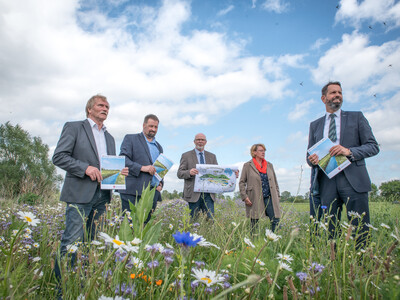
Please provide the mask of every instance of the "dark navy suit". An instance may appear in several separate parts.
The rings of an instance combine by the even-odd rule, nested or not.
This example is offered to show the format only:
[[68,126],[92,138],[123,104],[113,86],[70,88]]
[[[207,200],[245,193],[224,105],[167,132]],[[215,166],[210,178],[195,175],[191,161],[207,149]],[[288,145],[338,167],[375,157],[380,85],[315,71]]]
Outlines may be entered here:
[[[125,156],[125,163],[129,170],[129,174],[126,178],[126,190],[119,190],[122,202],[122,210],[126,209],[130,212],[128,200],[135,204],[140,198],[143,188],[146,188],[152,180],[153,175],[141,171],[142,166],[152,165],[153,163],[147,142],[143,133],[139,133],[137,134],[129,134],[125,136],[121,146],[120,156],[121,155]],[[153,211],[157,205],[157,201],[161,201],[161,194],[156,189],[153,204]],[[156,145],[160,153],[163,153],[163,147],[156,141]]]
[[[348,211],[353,211],[360,214],[364,213],[363,222],[369,223],[368,193],[371,189],[371,182],[366,167],[365,158],[371,157],[379,153],[379,147],[368,122],[361,112],[353,112],[341,111],[340,138],[339,144],[349,149],[352,153],[351,164],[330,180],[319,167],[312,165],[309,161],[307,155],[307,162],[312,167],[311,190],[312,200],[310,204],[326,206],[335,214],[340,208],[342,204],[346,205]],[[325,120],[325,116],[313,121],[310,125],[308,149],[323,138]],[[368,228],[364,225],[364,232]],[[353,225],[358,226],[357,221]]]

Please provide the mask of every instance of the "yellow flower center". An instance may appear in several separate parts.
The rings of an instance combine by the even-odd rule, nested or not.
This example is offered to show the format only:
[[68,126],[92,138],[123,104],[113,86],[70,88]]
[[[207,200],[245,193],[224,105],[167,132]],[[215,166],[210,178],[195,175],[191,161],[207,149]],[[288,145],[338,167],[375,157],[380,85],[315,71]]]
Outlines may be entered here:
[[118,240],[114,239],[113,242],[114,243],[118,245],[118,246],[123,245],[124,245],[124,243]]
[[203,277],[202,279],[201,277],[201,280],[206,281],[208,284],[212,282],[212,280],[211,279],[207,277]]
[[26,216],[25,215],[25,219],[29,222],[32,222],[32,219],[30,217]]

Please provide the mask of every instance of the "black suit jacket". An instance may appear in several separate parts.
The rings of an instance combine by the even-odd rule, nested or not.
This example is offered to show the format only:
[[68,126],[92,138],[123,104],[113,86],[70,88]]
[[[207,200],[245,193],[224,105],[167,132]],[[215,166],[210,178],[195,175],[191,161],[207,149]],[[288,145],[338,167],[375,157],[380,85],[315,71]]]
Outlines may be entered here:
[[[371,182],[366,168],[365,159],[379,153],[379,146],[373,134],[370,126],[367,120],[361,112],[341,111],[340,145],[350,149],[354,157],[350,165],[343,170],[346,177],[355,191],[360,192],[367,192],[371,190]],[[325,115],[310,124],[308,149],[323,138],[323,134],[325,121]],[[307,153],[307,163],[314,169],[312,173],[314,176],[312,186],[312,190],[316,190],[316,184],[318,184],[318,177],[322,175],[318,166],[314,166],[309,162]]]
[[[100,169],[100,161],[91,126],[88,120],[83,121],[67,122],[64,126],[53,156],[52,160],[55,165],[66,171],[65,179],[60,198],[60,200],[69,203],[89,203],[92,199],[98,185],[98,181],[93,181],[84,173],[89,165]],[[115,155],[115,142],[113,137],[105,130],[105,135],[107,150],[107,154],[111,155]],[[110,192],[110,200],[111,198],[111,190]]]

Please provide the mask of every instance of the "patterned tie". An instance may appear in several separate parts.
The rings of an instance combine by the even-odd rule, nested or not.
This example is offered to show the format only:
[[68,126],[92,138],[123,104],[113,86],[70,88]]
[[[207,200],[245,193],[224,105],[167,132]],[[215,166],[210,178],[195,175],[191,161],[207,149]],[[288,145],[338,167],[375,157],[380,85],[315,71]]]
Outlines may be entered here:
[[205,163],[204,159],[203,154],[202,152],[199,152],[200,158],[200,164],[204,164]]
[[328,136],[329,138],[332,142],[336,142],[337,138],[336,128],[335,115],[336,114],[330,114],[330,118],[331,118],[329,126],[329,132]]

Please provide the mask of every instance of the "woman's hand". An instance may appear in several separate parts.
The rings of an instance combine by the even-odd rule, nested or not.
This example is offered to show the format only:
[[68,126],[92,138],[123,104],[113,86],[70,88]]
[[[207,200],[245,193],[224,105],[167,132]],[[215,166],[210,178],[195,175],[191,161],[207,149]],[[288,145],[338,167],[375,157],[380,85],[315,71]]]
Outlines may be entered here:
[[244,200],[244,201],[247,206],[252,206],[252,203],[248,197]]

